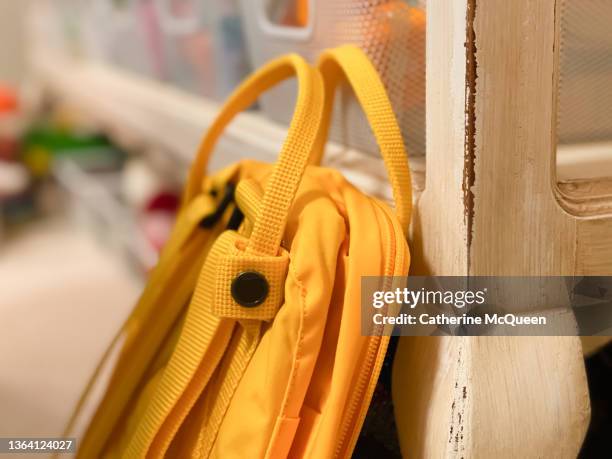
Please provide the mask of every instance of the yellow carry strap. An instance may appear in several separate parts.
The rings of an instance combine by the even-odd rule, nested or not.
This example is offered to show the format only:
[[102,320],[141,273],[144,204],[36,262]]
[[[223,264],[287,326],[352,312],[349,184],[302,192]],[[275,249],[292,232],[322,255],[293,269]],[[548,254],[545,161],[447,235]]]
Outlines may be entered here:
[[310,67],[299,55],[291,54],[272,61],[253,74],[233,93],[222,108],[218,117],[210,128],[202,143],[188,181],[186,199],[191,199],[201,191],[202,183],[209,157],[225,127],[237,114],[252,105],[260,94],[295,73],[299,84],[295,111],[276,165],[265,192],[261,208],[261,213],[256,220],[247,251],[263,255],[274,255],[278,252],[289,209],[308,161],[320,124],[324,93],[321,78],[318,72]]
[[[202,193],[206,166],[216,143],[227,124],[241,111],[252,105],[261,93],[294,74],[299,82],[295,112],[279,157],[265,190],[251,236],[245,250],[246,254],[277,256],[289,209],[316,140],[322,114],[324,90],[322,80],[318,72],[297,55],[289,55],[274,60],[249,77],[230,97],[205,136],[190,173],[184,199],[185,205]],[[174,351],[155,392],[125,452],[125,457],[160,457],[164,455],[179,427],[201,392],[205,389],[229,344],[236,320],[216,316],[210,312],[214,298],[199,294],[199,285],[192,298],[182,331]],[[241,325],[250,331],[239,340],[245,342],[237,348],[244,349],[244,358],[240,359],[240,365],[230,365],[228,372],[232,374],[231,381],[237,382],[257,344],[260,324],[248,321]],[[198,282],[210,282],[215,278],[216,265],[208,260]],[[209,258],[221,257],[221,253],[229,252],[231,246],[222,244],[218,240]]]
[[323,76],[325,85],[325,106],[319,135],[312,159],[312,164],[318,164],[323,154],[331,120],[335,90],[340,83],[347,81],[354,91],[372,129],[384,161],[392,188],[398,218],[406,236],[409,228],[412,206],[412,189],[408,158],[400,129],[384,86],[376,70],[362,50],[352,44],[324,51],[319,58],[318,66]]

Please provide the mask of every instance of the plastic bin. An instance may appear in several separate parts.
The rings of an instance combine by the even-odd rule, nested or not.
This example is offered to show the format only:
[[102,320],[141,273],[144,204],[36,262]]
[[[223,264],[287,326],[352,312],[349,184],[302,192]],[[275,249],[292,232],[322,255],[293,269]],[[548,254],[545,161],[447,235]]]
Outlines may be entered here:
[[243,41],[241,20],[237,3],[232,0],[154,0],[157,12],[165,38],[164,53],[170,80],[186,90],[219,100],[223,99],[238,84],[248,71],[248,59]]
[[[297,52],[315,63],[320,50],[346,43],[353,43],[364,49],[377,68],[387,89],[401,128],[406,146],[411,155],[421,155],[425,153],[425,1],[370,0],[241,0],[249,53],[254,66],[259,66],[274,57],[289,52]],[[377,148],[366,121],[353,96],[345,91],[338,91],[331,133],[332,138],[351,147],[377,154]],[[286,123],[290,120],[295,90],[292,81],[272,90],[261,99],[263,111],[273,120]]]
[[162,79],[166,77],[167,72],[163,52],[163,37],[153,0],[89,0],[84,8],[83,17],[83,38],[88,54],[144,76]]

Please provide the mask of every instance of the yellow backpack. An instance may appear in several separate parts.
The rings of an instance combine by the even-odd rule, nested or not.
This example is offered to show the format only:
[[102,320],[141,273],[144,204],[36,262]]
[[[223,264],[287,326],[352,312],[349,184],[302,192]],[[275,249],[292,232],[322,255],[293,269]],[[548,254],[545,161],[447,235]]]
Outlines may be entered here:
[[[294,457],[326,458],[351,456],[377,382],[389,337],[361,335],[361,276],[407,276],[410,258],[406,238],[412,204],[409,167],[402,137],[383,86],[374,68],[358,48],[346,46],[324,52],[316,70],[295,54],[272,61],[248,78],[226,102],[204,139],[190,173],[183,204],[172,235],[150,277],[142,297],[97,370],[71,422],[69,433],[78,437],[79,457],[275,458]],[[396,209],[355,189],[337,170],[316,166],[324,148],[336,86],[345,80],[352,86],[373,130],[385,162],[394,194]],[[297,106],[285,141],[275,166],[247,159],[208,176],[204,175],[209,156],[227,123],[239,112],[251,106],[260,93],[295,74],[298,84]]]

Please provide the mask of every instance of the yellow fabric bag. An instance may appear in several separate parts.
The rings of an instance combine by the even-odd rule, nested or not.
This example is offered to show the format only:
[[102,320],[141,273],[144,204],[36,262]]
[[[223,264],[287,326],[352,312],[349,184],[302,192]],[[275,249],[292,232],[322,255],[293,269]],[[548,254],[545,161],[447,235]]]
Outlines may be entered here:
[[[360,335],[360,284],[362,275],[407,276],[410,258],[405,236],[411,211],[411,186],[406,152],[392,109],[376,71],[358,48],[346,46],[324,52],[316,70],[294,54],[274,60],[248,78],[227,101],[204,139],[190,173],[183,205],[172,236],[149,280],[142,297],[106,355],[73,417],[68,434],[78,436],[79,457],[275,458],[294,457],[326,458],[351,456],[379,374],[388,343],[388,337]],[[333,169],[316,166],[324,148],[336,85],[348,80],[367,116],[388,169],[396,203],[395,213],[384,203],[361,193]],[[237,113],[250,106],[261,92],[295,74],[299,86],[294,116],[276,165],[244,160],[208,177],[204,175],[208,159],[222,130]]]

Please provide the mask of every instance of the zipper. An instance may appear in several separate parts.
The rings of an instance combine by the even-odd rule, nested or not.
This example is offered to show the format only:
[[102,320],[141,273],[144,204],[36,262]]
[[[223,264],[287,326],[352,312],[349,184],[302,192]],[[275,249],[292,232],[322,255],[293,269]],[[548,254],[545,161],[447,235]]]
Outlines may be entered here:
[[[371,336],[369,341],[365,359],[358,376],[356,386],[348,406],[347,413],[340,430],[339,438],[334,457],[350,457],[355,446],[368,410],[370,401],[376,386],[377,380],[373,375],[379,375],[385,356],[389,340],[389,336]],[[388,277],[393,276],[397,269],[405,264],[404,250],[397,250],[397,242],[404,237],[402,230],[398,228],[388,213],[391,211],[376,200],[374,202],[382,213],[387,223],[386,229],[389,230],[387,241],[389,241],[388,249],[385,257],[387,261],[383,274],[385,278],[383,285],[384,290],[389,288],[392,281]],[[398,230],[402,237],[398,237]]]

